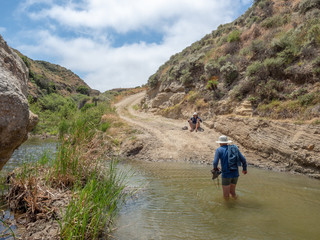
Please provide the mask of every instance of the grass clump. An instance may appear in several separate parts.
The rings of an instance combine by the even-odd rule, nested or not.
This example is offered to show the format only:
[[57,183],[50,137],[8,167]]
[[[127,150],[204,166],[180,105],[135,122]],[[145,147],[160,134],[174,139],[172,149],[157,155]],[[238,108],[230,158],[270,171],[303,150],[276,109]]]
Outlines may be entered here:
[[110,229],[111,221],[116,215],[120,205],[125,199],[126,194],[124,192],[125,185],[124,182],[125,177],[117,175],[116,164],[113,160],[110,164],[107,176],[100,177],[95,174],[91,176],[84,186],[77,186],[63,218],[59,223],[61,228],[60,237],[63,239],[99,239],[105,231],[105,229]]
[[[78,116],[78,118],[66,125],[61,123],[61,132],[67,132],[62,138],[55,156],[44,155],[37,161],[30,161],[10,175],[10,190],[7,197],[14,211],[18,211],[27,215],[27,222],[33,222],[39,219],[44,219],[48,221],[54,219],[58,221],[57,226],[60,226],[59,233],[61,239],[99,239],[110,231],[112,222],[127,194],[124,190],[125,186],[125,174],[118,172],[116,161],[102,161],[101,157],[104,152],[101,146],[104,142],[101,131],[106,131],[111,125],[106,119],[101,123],[102,116],[107,113],[112,114],[113,110],[108,104],[88,108]],[[67,204],[60,210],[51,204],[60,198]]]

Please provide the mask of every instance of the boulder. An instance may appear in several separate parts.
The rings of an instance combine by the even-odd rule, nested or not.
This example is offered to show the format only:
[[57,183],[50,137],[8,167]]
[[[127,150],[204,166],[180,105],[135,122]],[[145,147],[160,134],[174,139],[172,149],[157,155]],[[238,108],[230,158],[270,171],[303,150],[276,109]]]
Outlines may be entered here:
[[28,69],[18,55],[11,49],[0,35],[0,171],[3,166],[11,156],[14,150],[20,146],[27,139],[28,133],[37,123],[38,119],[37,115],[30,113],[27,98]]

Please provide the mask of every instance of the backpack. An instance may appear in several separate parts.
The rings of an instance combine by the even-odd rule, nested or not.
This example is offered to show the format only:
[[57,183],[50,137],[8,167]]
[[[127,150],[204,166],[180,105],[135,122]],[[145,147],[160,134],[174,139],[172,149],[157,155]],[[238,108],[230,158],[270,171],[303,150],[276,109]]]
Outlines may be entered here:
[[238,166],[241,166],[241,163],[239,155],[239,150],[237,146],[235,145],[228,145],[228,160],[229,168],[232,172],[233,171],[238,169]]

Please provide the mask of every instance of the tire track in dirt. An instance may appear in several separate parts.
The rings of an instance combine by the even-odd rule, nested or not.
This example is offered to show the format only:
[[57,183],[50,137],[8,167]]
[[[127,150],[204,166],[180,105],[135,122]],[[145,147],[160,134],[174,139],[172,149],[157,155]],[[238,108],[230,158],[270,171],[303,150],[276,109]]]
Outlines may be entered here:
[[171,119],[137,110],[134,110],[134,106],[140,103],[146,92],[142,92],[125,98],[115,105],[117,107],[117,111],[121,118],[140,131],[136,138],[143,143],[143,150],[136,156],[139,158],[155,161],[165,160],[178,161],[186,161],[206,163],[211,164],[212,162],[215,149],[219,146],[215,142],[221,134],[207,128],[202,124],[201,126],[204,130],[204,132],[191,132],[188,130],[182,130],[182,127],[187,126],[188,124],[186,119],[181,120]]

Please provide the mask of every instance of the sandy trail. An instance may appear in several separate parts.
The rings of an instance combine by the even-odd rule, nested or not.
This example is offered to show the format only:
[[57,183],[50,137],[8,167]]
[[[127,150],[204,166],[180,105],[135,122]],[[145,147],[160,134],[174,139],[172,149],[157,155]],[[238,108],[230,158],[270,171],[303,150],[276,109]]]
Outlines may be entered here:
[[156,161],[162,160],[185,161],[208,163],[211,164],[213,159],[215,150],[219,145],[215,142],[221,134],[207,128],[202,124],[201,126],[204,130],[204,132],[191,132],[188,130],[182,130],[182,127],[188,126],[187,120],[178,120],[166,118],[161,116],[134,110],[134,106],[140,103],[141,99],[145,96],[145,92],[142,92],[123,99],[123,100],[116,104],[117,110],[121,118],[139,130],[139,134],[137,136],[138,140],[142,142],[144,146],[138,157]]

